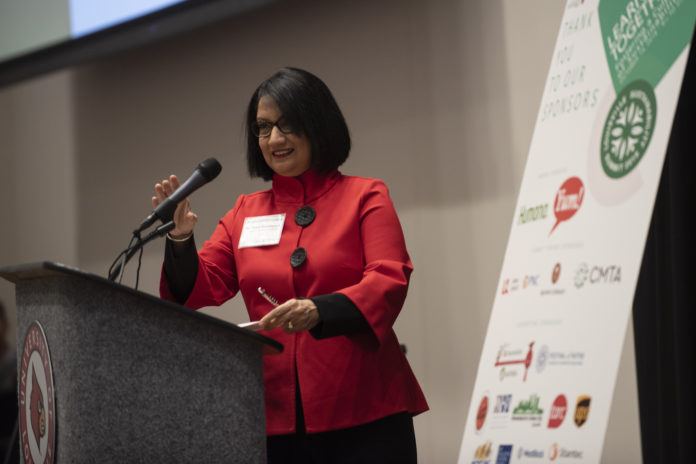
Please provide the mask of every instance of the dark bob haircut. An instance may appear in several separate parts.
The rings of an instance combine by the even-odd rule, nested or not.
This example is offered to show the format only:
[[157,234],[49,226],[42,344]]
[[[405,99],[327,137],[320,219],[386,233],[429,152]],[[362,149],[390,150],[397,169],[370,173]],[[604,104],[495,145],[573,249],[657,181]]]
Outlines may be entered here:
[[343,116],[335,100],[327,86],[316,76],[306,71],[295,68],[282,68],[258,86],[249,103],[246,120],[247,162],[250,176],[271,180],[274,173],[264,160],[257,138],[252,131],[252,126],[256,122],[259,99],[264,96],[270,97],[278,106],[285,120],[297,133],[308,138],[311,148],[311,167],[321,174],[326,174],[338,168],[348,157],[351,146],[350,134]]

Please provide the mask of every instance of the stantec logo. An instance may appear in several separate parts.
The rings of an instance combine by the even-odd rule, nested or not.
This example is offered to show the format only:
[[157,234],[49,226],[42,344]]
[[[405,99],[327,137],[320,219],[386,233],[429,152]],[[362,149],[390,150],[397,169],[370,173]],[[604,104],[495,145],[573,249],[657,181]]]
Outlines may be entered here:
[[600,266],[596,265],[591,267],[586,263],[582,262],[579,266],[575,273],[574,279],[574,283],[577,288],[582,288],[587,281],[591,284],[606,283],[621,283],[621,267],[618,265],[614,265]]
[[562,184],[557,193],[554,204],[554,213],[556,217],[556,222],[549,233],[549,237],[561,222],[566,221],[573,217],[577,212],[582,204],[584,198],[585,188],[583,182],[577,177],[571,177]]
[[548,454],[549,458],[550,461],[554,461],[557,459],[558,455],[558,445],[557,443],[553,443],[549,448]]
[[559,458],[566,459],[582,459],[583,455],[583,452],[579,450],[573,450],[561,447],[556,443],[551,444],[548,453],[550,461],[554,461]]
[[566,416],[567,408],[567,402],[566,398],[563,394],[559,394],[555,399],[551,407],[549,417],[548,428],[558,428],[563,422]]

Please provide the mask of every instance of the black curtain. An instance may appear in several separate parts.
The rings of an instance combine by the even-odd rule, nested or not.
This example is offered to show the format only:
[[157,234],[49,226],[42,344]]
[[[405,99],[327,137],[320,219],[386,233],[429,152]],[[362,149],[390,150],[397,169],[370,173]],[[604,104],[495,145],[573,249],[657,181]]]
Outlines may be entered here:
[[633,312],[643,463],[696,463],[694,448],[696,440],[696,388],[694,372],[696,370],[694,313],[696,309],[696,228],[694,218],[696,214],[696,97],[694,85],[696,77],[696,49],[693,40],[665,161],[634,299]]

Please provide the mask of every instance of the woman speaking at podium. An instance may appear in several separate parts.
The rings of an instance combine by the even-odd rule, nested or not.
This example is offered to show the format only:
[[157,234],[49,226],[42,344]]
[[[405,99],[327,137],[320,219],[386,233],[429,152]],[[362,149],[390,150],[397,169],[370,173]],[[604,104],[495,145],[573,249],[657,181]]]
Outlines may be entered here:
[[[392,329],[406,296],[412,266],[406,249],[402,229],[385,185],[381,180],[343,175],[337,169],[348,157],[351,143],[347,125],[329,89],[319,78],[304,70],[284,68],[260,84],[251,98],[246,116],[247,162],[250,175],[272,181],[271,189],[241,196],[221,220],[210,238],[198,252],[192,235],[197,219],[187,199],[180,202],[174,216],[175,228],[168,234],[160,291],[163,298],[175,300],[191,308],[219,305],[241,292],[252,321],[258,319],[265,334],[285,345],[283,354],[264,357],[264,369],[268,463],[416,463],[416,447],[412,417],[429,408]],[[180,184],[175,175],[155,186],[154,207],[166,199]]]

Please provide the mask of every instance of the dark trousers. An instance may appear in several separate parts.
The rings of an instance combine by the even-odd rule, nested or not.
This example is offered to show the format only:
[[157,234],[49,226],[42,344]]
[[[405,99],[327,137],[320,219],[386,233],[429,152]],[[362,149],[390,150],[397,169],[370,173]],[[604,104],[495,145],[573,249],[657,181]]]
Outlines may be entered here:
[[412,418],[409,412],[402,412],[365,424],[340,430],[311,434],[304,433],[304,423],[298,423],[298,433],[289,435],[269,436],[267,440],[268,464],[358,464],[417,464],[416,444]]

